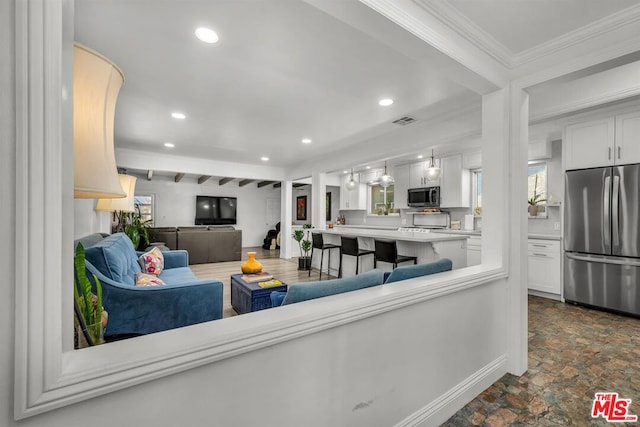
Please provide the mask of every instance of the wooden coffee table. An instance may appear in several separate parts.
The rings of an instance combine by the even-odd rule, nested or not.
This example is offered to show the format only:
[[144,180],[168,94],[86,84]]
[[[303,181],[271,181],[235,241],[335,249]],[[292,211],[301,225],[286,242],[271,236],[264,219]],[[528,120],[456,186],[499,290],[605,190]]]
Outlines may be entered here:
[[287,292],[287,286],[284,282],[282,285],[265,288],[260,287],[257,283],[248,283],[241,279],[242,274],[231,275],[231,305],[238,315],[270,308],[272,308],[270,296],[271,292],[276,291]]

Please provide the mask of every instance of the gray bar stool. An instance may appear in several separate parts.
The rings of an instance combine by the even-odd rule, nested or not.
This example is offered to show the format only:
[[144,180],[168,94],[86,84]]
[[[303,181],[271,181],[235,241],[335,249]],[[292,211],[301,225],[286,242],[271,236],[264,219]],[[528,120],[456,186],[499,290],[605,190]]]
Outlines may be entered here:
[[[341,254],[339,268],[339,273],[338,277],[342,277],[342,260],[344,255],[355,256],[356,258],[356,276],[359,272],[359,258],[362,256],[371,254],[374,255],[376,251],[363,249],[359,249],[358,241],[357,237],[349,237],[341,236]],[[374,261],[375,263],[375,256]]]
[[413,261],[414,264],[417,264],[417,256],[411,256],[399,255],[397,252],[397,242],[394,240],[375,240],[375,251],[374,268],[377,267],[377,262],[380,261],[393,264],[393,269],[397,268],[398,263]]
[[[330,264],[331,249],[340,248],[340,245],[332,244],[324,244],[323,239],[323,235],[320,233],[312,233],[312,243],[311,260],[313,256],[314,249],[321,249],[321,258],[319,272],[320,270],[319,279],[321,279],[324,251],[329,250],[328,264],[327,269],[327,274],[329,274]],[[311,274],[311,267],[309,270],[309,277]]]

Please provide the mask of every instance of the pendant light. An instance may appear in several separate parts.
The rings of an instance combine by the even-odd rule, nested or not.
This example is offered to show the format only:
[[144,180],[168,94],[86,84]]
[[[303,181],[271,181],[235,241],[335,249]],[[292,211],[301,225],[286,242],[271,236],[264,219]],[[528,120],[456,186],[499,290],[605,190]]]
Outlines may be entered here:
[[385,160],[384,167],[384,174],[380,177],[380,181],[379,183],[381,187],[386,188],[390,185],[394,183],[394,178],[390,175],[388,174],[387,169],[386,161]]
[[434,154],[433,148],[429,166],[426,170],[426,174],[429,180],[435,180],[439,178],[441,173],[441,169],[435,165]]
[[354,179],[353,172],[353,168],[351,168],[351,172],[349,181],[347,182],[345,186],[346,186],[347,190],[351,191],[355,189],[357,185],[357,183]]

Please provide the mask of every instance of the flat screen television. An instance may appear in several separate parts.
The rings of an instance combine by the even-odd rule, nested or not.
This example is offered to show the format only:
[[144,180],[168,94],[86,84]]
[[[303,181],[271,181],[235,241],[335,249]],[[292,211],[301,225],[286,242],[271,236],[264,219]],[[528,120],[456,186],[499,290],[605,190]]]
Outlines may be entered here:
[[214,225],[237,224],[237,199],[233,197],[198,196],[196,198],[196,208],[195,225]]

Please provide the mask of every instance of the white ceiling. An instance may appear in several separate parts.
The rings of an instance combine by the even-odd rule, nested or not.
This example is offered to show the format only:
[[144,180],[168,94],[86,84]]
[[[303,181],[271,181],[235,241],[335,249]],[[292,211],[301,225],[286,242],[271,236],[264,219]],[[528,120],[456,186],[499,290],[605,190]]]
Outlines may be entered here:
[[[380,26],[380,16],[356,0],[268,0],[219,1],[209,0],[182,1],[178,0],[76,0],[75,17],[76,40],[100,52],[115,62],[125,73],[125,84],[120,92],[116,114],[115,147],[240,163],[261,164],[260,156],[269,156],[271,166],[292,167],[300,162],[338,150],[349,144],[360,144],[366,150],[364,139],[386,134],[396,128],[390,122],[407,114],[423,121],[436,114],[437,106],[472,102],[480,98],[438,65],[421,52],[419,59],[405,52],[401,43],[386,43],[360,29]],[[542,44],[638,2],[633,0],[453,0],[437,2],[415,0],[436,8],[443,6],[469,21],[514,53]],[[199,26],[209,26],[219,33],[220,43],[205,45],[194,37],[193,30]],[[351,20],[334,18],[327,10],[333,9],[349,14]],[[379,107],[377,100],[389,96],[396,101],[391,107]],[[171,118],[172,111],[184,112],[188,117],[181,121]],[[175,149],[164,148],[164,142],[174,142]],[[303,137],[314,141],[307,145],[301,143]]]
[[637,0],[446,0],[452,6],[509,50],[514,55],[536,46],[544,44],[558,37],[593,23],[625,8],[639,4]]
[[[116,63],[125,73],[125,83],[119,95],[116,119],[116,147],[166,151],[162,143],[169,141],[175,144],[174,152],[187,156],[260,164],[260,156],[267,155],[275,166],[291,165],[301,158],[324,153],[336,143],[379,125],[416,112],[436,102],[468,91],[415,61],[306,3],[295,1],[122,1],[82,0],[76,2],[76,40],[100,52]],[[203,44],[192,33],[200,25],[210,26],[220,35],[220,42],[213,45]],[[385,97],[396,99],[391,107],[379,107],[378,100]],[[181,121],[170,118],[171,111],[183,111],[188,119]],[[312,138],[312,144],[302,145],[301,138]]]

